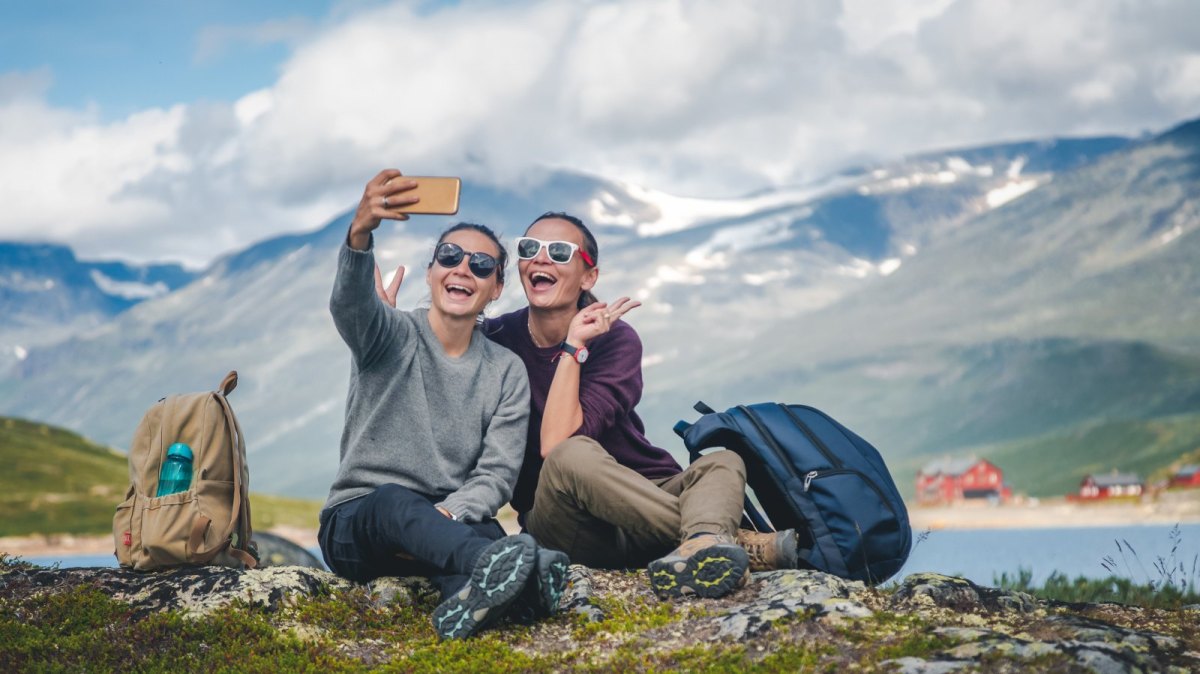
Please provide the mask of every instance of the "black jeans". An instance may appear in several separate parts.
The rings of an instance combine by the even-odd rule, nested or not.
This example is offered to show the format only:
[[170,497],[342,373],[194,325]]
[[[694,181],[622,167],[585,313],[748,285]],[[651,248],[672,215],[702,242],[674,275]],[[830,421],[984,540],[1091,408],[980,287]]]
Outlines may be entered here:
[[426,576],[437,586],[443,597],[459,589],[467,580],[478,555],[487,545],[507,535],[496,520],[489,519],[479,523],[463,523],[449,519],[433,506],[436,499],[395,484],[387,484],[364,496],[343,503],[321,512],[318,539],[326,565],[338,575],[362,583],[383,576]]

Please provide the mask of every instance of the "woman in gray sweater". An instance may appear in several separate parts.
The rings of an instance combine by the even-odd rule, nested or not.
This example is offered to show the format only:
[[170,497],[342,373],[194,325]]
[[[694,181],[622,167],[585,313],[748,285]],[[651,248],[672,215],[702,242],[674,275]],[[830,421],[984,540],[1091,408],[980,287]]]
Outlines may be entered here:
[[[319,542],[327,565],[339,575],[362,582],[381,576],[425,575],[439,585],[443,599],[432,618],[440,638],[466,638],[511,612],[526,618],[552,615],[565,588],[567,559],[563,553],[539,548],[528,535],[506,536],[493,515],[511,496],[523,456],[529,411],[529,387],[524,365],[514,354],[487,339],[475,326],[482,309],[501,294],[506,252],[488,227],[462,222],[441,234],[425,276],[433,299],[429,308],[404,312],[387,306],[376,297],[377,276],[372,233],[384,219],[408,219],[394,208],[417,201],[404,193],[416,184],[393,170],[384,170],[368,183],[340,253],[330,307],[335,325],[351,352],[351,375],[338,471],[320,518]],[[393,297],[403,277],[400,272],[388,290]]]

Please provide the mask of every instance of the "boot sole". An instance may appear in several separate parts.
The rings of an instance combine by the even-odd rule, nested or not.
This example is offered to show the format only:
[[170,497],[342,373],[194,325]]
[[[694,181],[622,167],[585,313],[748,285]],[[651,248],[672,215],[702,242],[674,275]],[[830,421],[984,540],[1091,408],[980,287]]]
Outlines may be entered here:
[[536,572],[529,585],[513,604],[508,613],[509,617],[514,623],[527,625],[552,616],[558,613],[561,600],[568,584],[569,557],[563,552],[539,547],[536,556]]
[[686,558],[663,558],[651,562],[647,570],[652,588],[659,597],[680,597],[688,595],[695,595],[706,598],[717,598],[727,595],[745,583],[749,564],[748,554],[741,547],[723,544],[703,549]]
[[485,548],[476,562],[469,579],[464,587],[442,602],[435,610],[432,616],[433,625],[440,639],[460,639],[472,636],[498,620],[524,588],[534,570],[536,545],[530,536],[522,534],[501,539]]
[[558,614],[561,599],[567,586],[569,567],[569,557],[564,553],[553,550],[542,550],[538,556],[538,593],[542,609],[546,617]]

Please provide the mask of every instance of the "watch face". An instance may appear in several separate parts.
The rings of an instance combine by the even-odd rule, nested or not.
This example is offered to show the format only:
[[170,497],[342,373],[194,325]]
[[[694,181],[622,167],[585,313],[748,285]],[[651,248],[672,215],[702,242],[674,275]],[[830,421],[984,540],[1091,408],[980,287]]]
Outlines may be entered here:
[[575,354],[575,358],[578,363],[582,364],[587,360],[589,353],[586,347],[580,347]]

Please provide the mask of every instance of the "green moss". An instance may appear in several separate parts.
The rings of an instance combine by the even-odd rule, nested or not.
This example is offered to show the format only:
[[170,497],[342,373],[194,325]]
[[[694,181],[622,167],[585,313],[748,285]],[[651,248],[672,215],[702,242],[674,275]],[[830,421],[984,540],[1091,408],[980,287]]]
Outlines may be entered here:
[[928,632],[910,632],[898,636],[889,641],[885,640],[881,646],[870,656],[873,661],[879,661],[898,658],[909,657],[927,658],[934,654],[952,647],[956,645],[957,641]]
[[433,673],[453,671],[474,672],[559,672],[562,663],[558,657],[535,657],[513,649],[501,634],[493,631],[467,641],[436,642],[419,645],[403,657],[391,662],[383,671],[425,672]]
[[660,627],[686,619],[700,618],[708,614],[700,605],[681,604],[638,597],[632,600],[613,597],[603,597],[592,600],[604,613],[607,618],[598,622],[588,622],[581,617],[577,618],[574,634],[575,639],[583,640],[600,633],[624,633],[637,632]]

